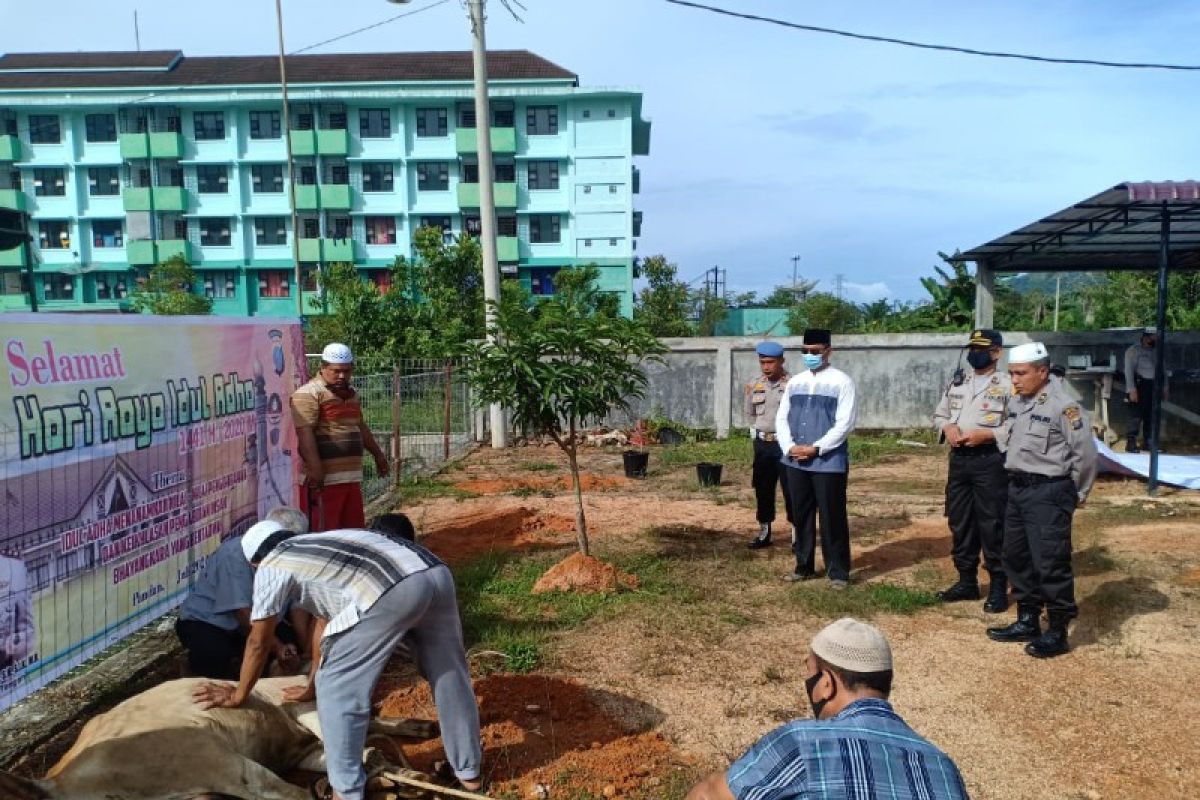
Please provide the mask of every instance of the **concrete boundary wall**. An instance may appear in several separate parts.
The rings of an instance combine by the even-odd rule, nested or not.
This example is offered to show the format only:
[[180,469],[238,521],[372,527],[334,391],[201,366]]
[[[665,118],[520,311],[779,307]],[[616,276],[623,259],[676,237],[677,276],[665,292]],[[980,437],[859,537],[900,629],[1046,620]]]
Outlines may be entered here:
[[[929,425],[932,412],[952,376],[967,337],[966,333],[920,333],[877,335],[834,335],[832,363],[856,380],[859,402],[858,428],[901,430]],[[664,338],[668,350],[663,363],[648,366],[649,387],[645,398],[635,402],[629,420],[614,420],[618,425],[655,413],[694,427],[714,428],[720,438],[748,427],[742,411],[742,385],[759,374],[755,347],[759,340],[749,337]],[[1003,332],[1006,347],[1035,340],[1045,342],[1055,363],[1066,364],[1068,355],[1090,354],[1094,364],[1107,364],[1112,356],[1121,370],[1125,348],[1138,338],[1132,330],[1058,333]],[[1200,332],[1183,332],[1167,335],[1167,369],[1200,369]],[[1200,383],[1173,383],[1170,400],[1190,412],[1200,411]],[[1164,440],[1200,440],[1200,430],[1175,416],[1166,416]],[[792,372],[800,365],[800,337],[778,337]],[[1092,409],[1094,393],[1092,381],[1071,380],[1069,385],[1088,410]],[[1117,389],[1110,404],[1110,415],[1119,429],[1124,431],[1124,393]]]

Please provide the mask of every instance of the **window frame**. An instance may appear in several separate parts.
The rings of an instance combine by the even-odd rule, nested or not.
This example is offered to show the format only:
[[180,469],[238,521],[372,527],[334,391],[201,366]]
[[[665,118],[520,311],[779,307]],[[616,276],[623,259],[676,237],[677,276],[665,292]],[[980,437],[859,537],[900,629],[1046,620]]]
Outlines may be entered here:
[[[416,165],[417,185],[417,191],[447,191],[449,187],[449,162],[421,162]],[[434,178],[439,185],[434,186],[422,185]],[[431,168],[436,169],[436,174],[431,176],[429,172]]]
[[[117,196],[121,195],[120,176],[120,168],[116,166],[92,166],[87,169],[88,197],[106,197]],[[108,186],[112,191],[94,191],[102,186]],[[110,173],[106,182],[98,173],[106,173]]]
[[[288,244],[287,217],[279,215],[254,216],[255,245],[260,247],[273,246],[283,246]],[[266,224],[269,220],[274,226],[269,230],[274,235],[269,237]],[[280,239],[280,241],[265,241],[269,238]]]
[[[250,168],[251,172],[251,181],[250,190],[252,194],[281,194],[285,192],[285,164],[252,164]],[[276,170],[273,174],[278,176],[278,189],[262,189],[264,182],[261,172],[270,169]],[[271,182],[274,183],[274,177]]]
[[[541,215],[529,215],[530,244],[559,244],[562,240],[561,216],[552,214],[543,214]],[[549,230],[543,230],[543,223],[548,223]],[[546,238],[550,235],[554,238]],[[535,236],[535,226],[537,231]]]
[[[553,136],[560,134],[560,114],[558,105],[528,105],[526,109],[526,136]],[[546,130],[542,130],[540,114],[546,115],[544,121]]]
[[[448,110],[443,107],[425,107],[416,109],[416,122],[415,129],[417,138],[438,138],[447,136],[449,132],[448,119]],[[428,133],[428,117],[431,113],[436,115],[435,126],[435,133]]]
[[[117,124],[116,115],[112,113],[96,112],[98,113],[85,114],[84,120],[85,124],[85,141],[89,143],[110,143],[118,141]],[[93,122],[101,119],[107,120],[108,126],[101,132],[109,137],[107,138],[98,138],[93,136]]]
[[[392,137],[391,118],[391,109],[387,107],[365,107],[359,109],[359,139],[387,139]],[[378,129],[382,133],[375,134],[371,132],[376,126],[372,124],[374,115],[374,121],[378,123]]]
[[[364,226],[367,246],[383,246],[394,245],[398,243],[398,233],[395,215],[371,215],[364,217]],[[384,240],[379,240],[379,225],[383,226]]]
[[[233,247],[233,220],[229,217],[203,217],[198,219],[199,241],[201,247]],[[210,232],[212,225],[224,223],[225,228],[223,237],[219,234],[214,234],[225,241],[212,242],[205,239],[215,235]]]
[[[91,220],[91,239],[93,247],[99,249],[117,249],[124,246],[124,219],[95,219]],[[99,225],[115,225],[115,235],[110,231],[108,235],[115,242],[112,244],[104,244],[101,234],[97,227]]]
[[[216,195],[229,193],[229,170],[227,164],[196,164],[197,194],[203,194]],[[214,190],[213,185],[222,187]]]
[[[58,114],[29,114],[27,118],[29,129],[29,138],[30,144],[62,144],[62,130],[61,119]],[[53,131],[52,138],[50,138],[49,130]]]
[[[34,186],[34,197],[66,197],[67,169],[59,167],[35,167],[32,171]],[[44,191],[49,183],[58,191]],[[55,174],[54,178],[47,180],[46,175]]]
[[[261,109],[249,110],[248,121],[248,138],[255,141],[272,140],[282,138],[282,116],[280,110]],[[266,115],[268,120],[267,129],[269,134],[263,135],[261,119],[262,115]]]
[[[370,162],[362,162],[361,166],[362,174],[362,192],[367,193],[387,193],[394,192],[395,178],[394,163],[389,161],[372,161]],[[384,185],[380,187],[374,187],[376,175]],[[371,176],[370,184],[372,188],[368,188],[368,180]],[[378,171],[382,171],[382,175],[378,175]]]
[[[193,138],[197,141],[223,141],[228,137],[225,123],[225,112],[221,110],[198,110],[193,112]],[[209,123],[216,123],[211,128]],[[220,135],[211,135],[216,133]]]
[[[552,159],[544,159],[542,160],[530,160],[527,164],[527,178],[528,188],[532,191],[555,191],[560,189],[560,174],[559,161]],[[540,185],[544,182],[548,182],[552,185]],[[542,175],[544,167],[546,174]],[[535,175],[537,179],[535,186]],[[544,176],[547,180],[543,181]]]

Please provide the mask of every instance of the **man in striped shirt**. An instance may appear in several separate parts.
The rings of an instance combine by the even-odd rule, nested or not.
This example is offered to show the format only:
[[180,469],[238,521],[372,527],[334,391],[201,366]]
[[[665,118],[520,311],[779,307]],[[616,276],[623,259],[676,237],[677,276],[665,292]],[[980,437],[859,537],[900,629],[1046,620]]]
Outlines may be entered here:
[[478,712],[465,655],[453,579],[447,567],[429,551],[415,543],[367,530],[341,530],[299,536],[270,520],[253,525],[241,539],[247,558],[256,569],[251,629],[238,685],[204,684],[195,691],[196,701],[205,707],[237,707],[247,700],[265,661],[279,612],[291,601],[314,615],[313,668],[308,685],[284,692],[286,698],[297,702],[315,699],[323,737],[330,791],[317,794],[337,800],[363,800],[366,781],[361,759],[371,712],[371,696],[380,674],[402,639],[412,647],[420,672],[432,685],[447,760],[464,789],[480,789],[481,750]]
[[764,737],[723,773],[714,773],[692,789],[685,800],[782,800],[816,798],[827,800],[965,800],[969,797],[958,769],[948,756],[913,731],[895,712],[887,701],[893,679],[892,658],[886,638],[875,627],[846,617],[826,627],[814,637],[807,660],[805,687],[816,719],[790,722]]

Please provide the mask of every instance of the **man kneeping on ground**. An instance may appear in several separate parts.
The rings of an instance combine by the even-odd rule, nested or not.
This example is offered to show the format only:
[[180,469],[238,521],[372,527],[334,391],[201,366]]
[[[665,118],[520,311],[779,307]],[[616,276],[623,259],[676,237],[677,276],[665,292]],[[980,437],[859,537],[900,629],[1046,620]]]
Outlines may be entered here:
[[805,688],[816,720],[797,720],[776,729],[758,742],[725,772],[712,774],[690,791],[685,800],[787,800],[791,798],[822,798],[826,800],[867,797],[902,800],[965,800],[968,796],[959,771],[950,758],[911,729],[888,704],[893,677],[891,649],[882,633],[872,626],[847,617],[825,627],[813,638],[806,664]]
[[480,788],[481,747],[478,710],[465,657],[453,578],[445,565],[422,546],[367,530],[340,530],[301,536],[265,521],[248,530],[241,541],[249,560],[256,568],[252,625],[238,686],[211,683],[198,686],[194,698],[203,707],[236,707],[247,701],[261,671],[279,609],[290,600],[314,615],[313,671],[306,687],[295,687],[284,696],[291,701],[316,700],[328,770],[328,785],[314,787],[314,796],[336,800],[364,800],[366,778],[361,759],[371,712],[371,696],[380,674],[402,639],[411,644],[420,672],[431,684],[447,758],[462,787],[472,791]]

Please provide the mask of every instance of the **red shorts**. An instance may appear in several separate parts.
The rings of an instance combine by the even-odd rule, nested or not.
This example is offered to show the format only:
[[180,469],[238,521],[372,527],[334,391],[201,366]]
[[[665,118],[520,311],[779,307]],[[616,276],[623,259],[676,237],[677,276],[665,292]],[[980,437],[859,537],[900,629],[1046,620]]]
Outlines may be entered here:
[[365,523],[361,483],[355,482],[330,485],[310,494],[308,487],[304,485],[299,486],[299,496],[300,508],[308,515],[310,522],[310,532],[318,532],[351,528],[365,528]]

